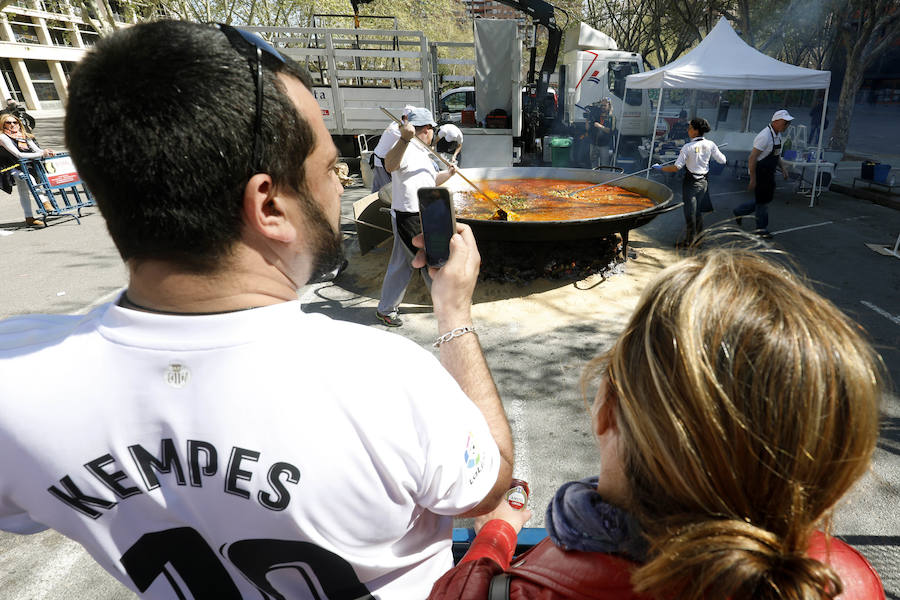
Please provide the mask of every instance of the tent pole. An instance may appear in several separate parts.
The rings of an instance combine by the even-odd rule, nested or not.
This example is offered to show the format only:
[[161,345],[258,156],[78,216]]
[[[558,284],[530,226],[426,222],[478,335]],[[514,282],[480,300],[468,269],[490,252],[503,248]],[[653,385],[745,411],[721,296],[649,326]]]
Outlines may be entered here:
[[628,85],[627,76],[626,76],[622,102],[622,111],[620,117],[617,121],[617,133],[613,161],[613,166],[617,166],[617,162],[621,133],[622,124],[624,120],[624,111],[627,97]]
[[811,208],[815,205],[816,192],[818,180],[819,164],[824,134],[824,126],[827,109],[828,93],[828,88],[824,88],[823,93],[823,103],[817,149],[815,157],[815,165],[810,202],[809,208]]
[[753,104],[754,90],[751,90],[751,93],[749,101],[749,106],[747,114],[747,120],[745,124],[745,128],[744,131],[749,131],[749,125],[751,117],[752,110]]
[[663,96],[663,88],[659,87],[659,98],[655,117],[652,126],[652,136],[649,154],[648,155],[648,169],[645,174],[645,178],[649,180],[650,171],[652,163],[655,141],[655,135],[660,112]]

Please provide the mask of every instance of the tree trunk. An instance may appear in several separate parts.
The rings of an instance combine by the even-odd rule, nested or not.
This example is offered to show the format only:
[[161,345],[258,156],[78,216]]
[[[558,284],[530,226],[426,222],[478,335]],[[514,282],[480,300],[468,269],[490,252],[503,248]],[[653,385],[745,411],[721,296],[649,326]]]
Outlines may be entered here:
[[865,68],[859,61],[848,60],[845,74],[839,97],[839,104],[834,119],[834,125],[832,131],[832,148],[844,152],[848,141],[851,121],[855,103],[855,97],[862,84]]

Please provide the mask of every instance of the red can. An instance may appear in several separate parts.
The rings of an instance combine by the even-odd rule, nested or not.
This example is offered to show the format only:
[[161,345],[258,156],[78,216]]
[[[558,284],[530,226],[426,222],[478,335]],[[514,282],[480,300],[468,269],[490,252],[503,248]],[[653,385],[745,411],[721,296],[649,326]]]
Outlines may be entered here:
[[516,510],[523,510],[527,505],[528,498],[530,493],[529,487],[526,481],[518,479],[512,479],[511,482],[510,487],[506,494],[506,500],[511,507]]

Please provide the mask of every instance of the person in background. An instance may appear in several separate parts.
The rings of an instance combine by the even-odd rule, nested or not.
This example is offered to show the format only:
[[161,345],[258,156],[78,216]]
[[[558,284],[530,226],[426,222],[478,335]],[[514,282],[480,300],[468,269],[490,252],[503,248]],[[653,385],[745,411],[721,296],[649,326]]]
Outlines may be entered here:
[[683,146],[674,164],[660,167],[656,165],[661,171],[674,172],[684,169],[682,189],[683,209],[686,227],[686,233],[679,245],[689,246],[703,229],[702,213],[703,209],[702,202],[708,202],[710,212],[713,206],[709,200],[708,177],[710,158],[724,165],[727,159],[715,143],[702,137],[710,130],[709,124],[703,117],[690,120],[687,131],[690,141]]
[[[400,127],[396,122],[392,121],[386,128],[380,137],[378,143],[373,151],[372,158],[373,176],[371,192],[376,193],[385,185],[391,182],[391,175],[384,167],[384,158],[400,138]],[[408,113],[414,108],[411,104],[404,107],[400,117],[402,124],[407,122]]]
[[736,207],[733,212],[737,225],[742,226],[742,217],[755,212],[756,227],[755,234],[765,238],[772,238],[771,234],[768,230],[768,205],[773,200],[775,188],[775,171],[780,169],[785,180],[789,177],[787,167],[781,159],[782,135],[794,118],[786,109],[780,109],[773,114],[769,125],[755,137],[748,161],[749,181],[748,190],[754,191],[754,198]]
[[24,131],[31,133],[34,129],[36,123],[34,118],[26,112],[24,108],[20,107],[15,99],[9,98],[6,101],[6,106],[0,113],[0,115],[5,114],[11,114],[19,118],[23,126]]
[[[419,213],[418,190],[423,187],[439,186],[457,172],[454,166],[448,170],[438,171],[428,150],[433,140],[436,124],[430,110],[423,108],[414,108],[409,113],[407,123],[400,129],[401,137],[385,158],[385,167],[392,175],[392,199],[391,214],[394,239],[392,251],[383,283],[380,300],[376,312],[376,318],[387,327],[402,327],[399,309],[415,267],[413,263],[418,251],[411,240],[422,231]],[[430,271],[422,269],[422,273],[427,286],[431,285]],[[411,142],[414,138],[418,139],[421,144]]]
[[589,362],[581,381],[584,398],[595,396],[589,413],[598,448],[598,475],[562,485],[546,510],[547,537],[511,565],[517,532],[530,515],[500,502],[494,512],[475,521],[478,534],[461,562],[434,585],[430,600],[486,600],[492,580],[500,587],[499,574],[508,573],[508,591],[489,598],[583,599],[776,600],[883,600],[886,596],[878,576],[860,553],[826,532],[834,506],[868,470],[878,437],[879,405],[885,373],[881,359],[861,336],[860,328],[789,269],[759,252],[719,248],[687,258],[660,272],[643,293],[627,327],[611,350]]
[[450,123],[440,125],[436,137],[435,150],[449,162],[454,164],[458,164],[458,158],[462,148],[463,142],[463,134],[459,127]]
[[610,155],[610,149],[613,142],[613,134],[615,127],[611,101],[607,96],[600,100],[599,106],[591,106],[586,121],[586,127],[590,144],[590,168],[601,166],[607,166],[611,164]]
[[667,138],[670,140],[681,140],[690,139],[688,128],[689,124],[687,118],[687,114],[685,110],[680,110],[677,121],[673,124],[669,131]]
[[[0,137],[0,169],[6,169],[19,164],[22,159],[32,159],[49,157],[55,154],[53,150],[40,148],[35,141],[34,136],[26,131],[18,117],[10,113],[2,113],[0,117],[0,126],[2,130]],[[25,220],[25,225],[29,227],[44,227],[45,221],[35,218],[32,206],[32,195],[27,181],[31,176],[25,167],[17,166],[6,172],[12,177],[17,179],[16,185]],[[49,199],[45,197],[42,203],[44,210],[50,212],[55,209]]]
[[[337,266],[341,257],[339,155],[324,122],[307,72],[257,35],[228,26],[161,20],[137,24],[104,37],[78,62],[69,85],[64,133],[76,168],[93,194],[128,272],[128,286],[116,300],[82,315],[24,315],[0,321],[0,529],[24,535],[52,528],[76,540],[109,572],[136,594],[149,598],[340,598],[396,600],[425,597],[433,582],[452,565],[452,518],[489,512],[509,487],[513,452],[508,423],[473,326],[470,304],[481,260],[470,228],[461,223],[451,239],[448,264],[433,273],[432,299],[439,337],[439,358],[405,337],[303,311],[297,293],[309,280]],[[401,377],[385,376],[384,363],[371,357],[388,357],[405,368]],[[34,375],[50,366],[54,375],[34,386]],[[191,110],[174,111],[188,91]],[[424,266],[424,252],[413,263]]]

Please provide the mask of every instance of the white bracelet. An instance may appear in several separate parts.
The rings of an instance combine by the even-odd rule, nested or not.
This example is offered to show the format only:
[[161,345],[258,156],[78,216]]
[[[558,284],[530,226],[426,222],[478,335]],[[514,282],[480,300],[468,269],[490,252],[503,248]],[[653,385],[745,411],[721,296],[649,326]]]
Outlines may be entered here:
[[448,342],[453,339],[469,333],[475,333],[475,326],[465,326],[456,328],[440,336],[433,345],[434,348],[438,348],[442,343]]

